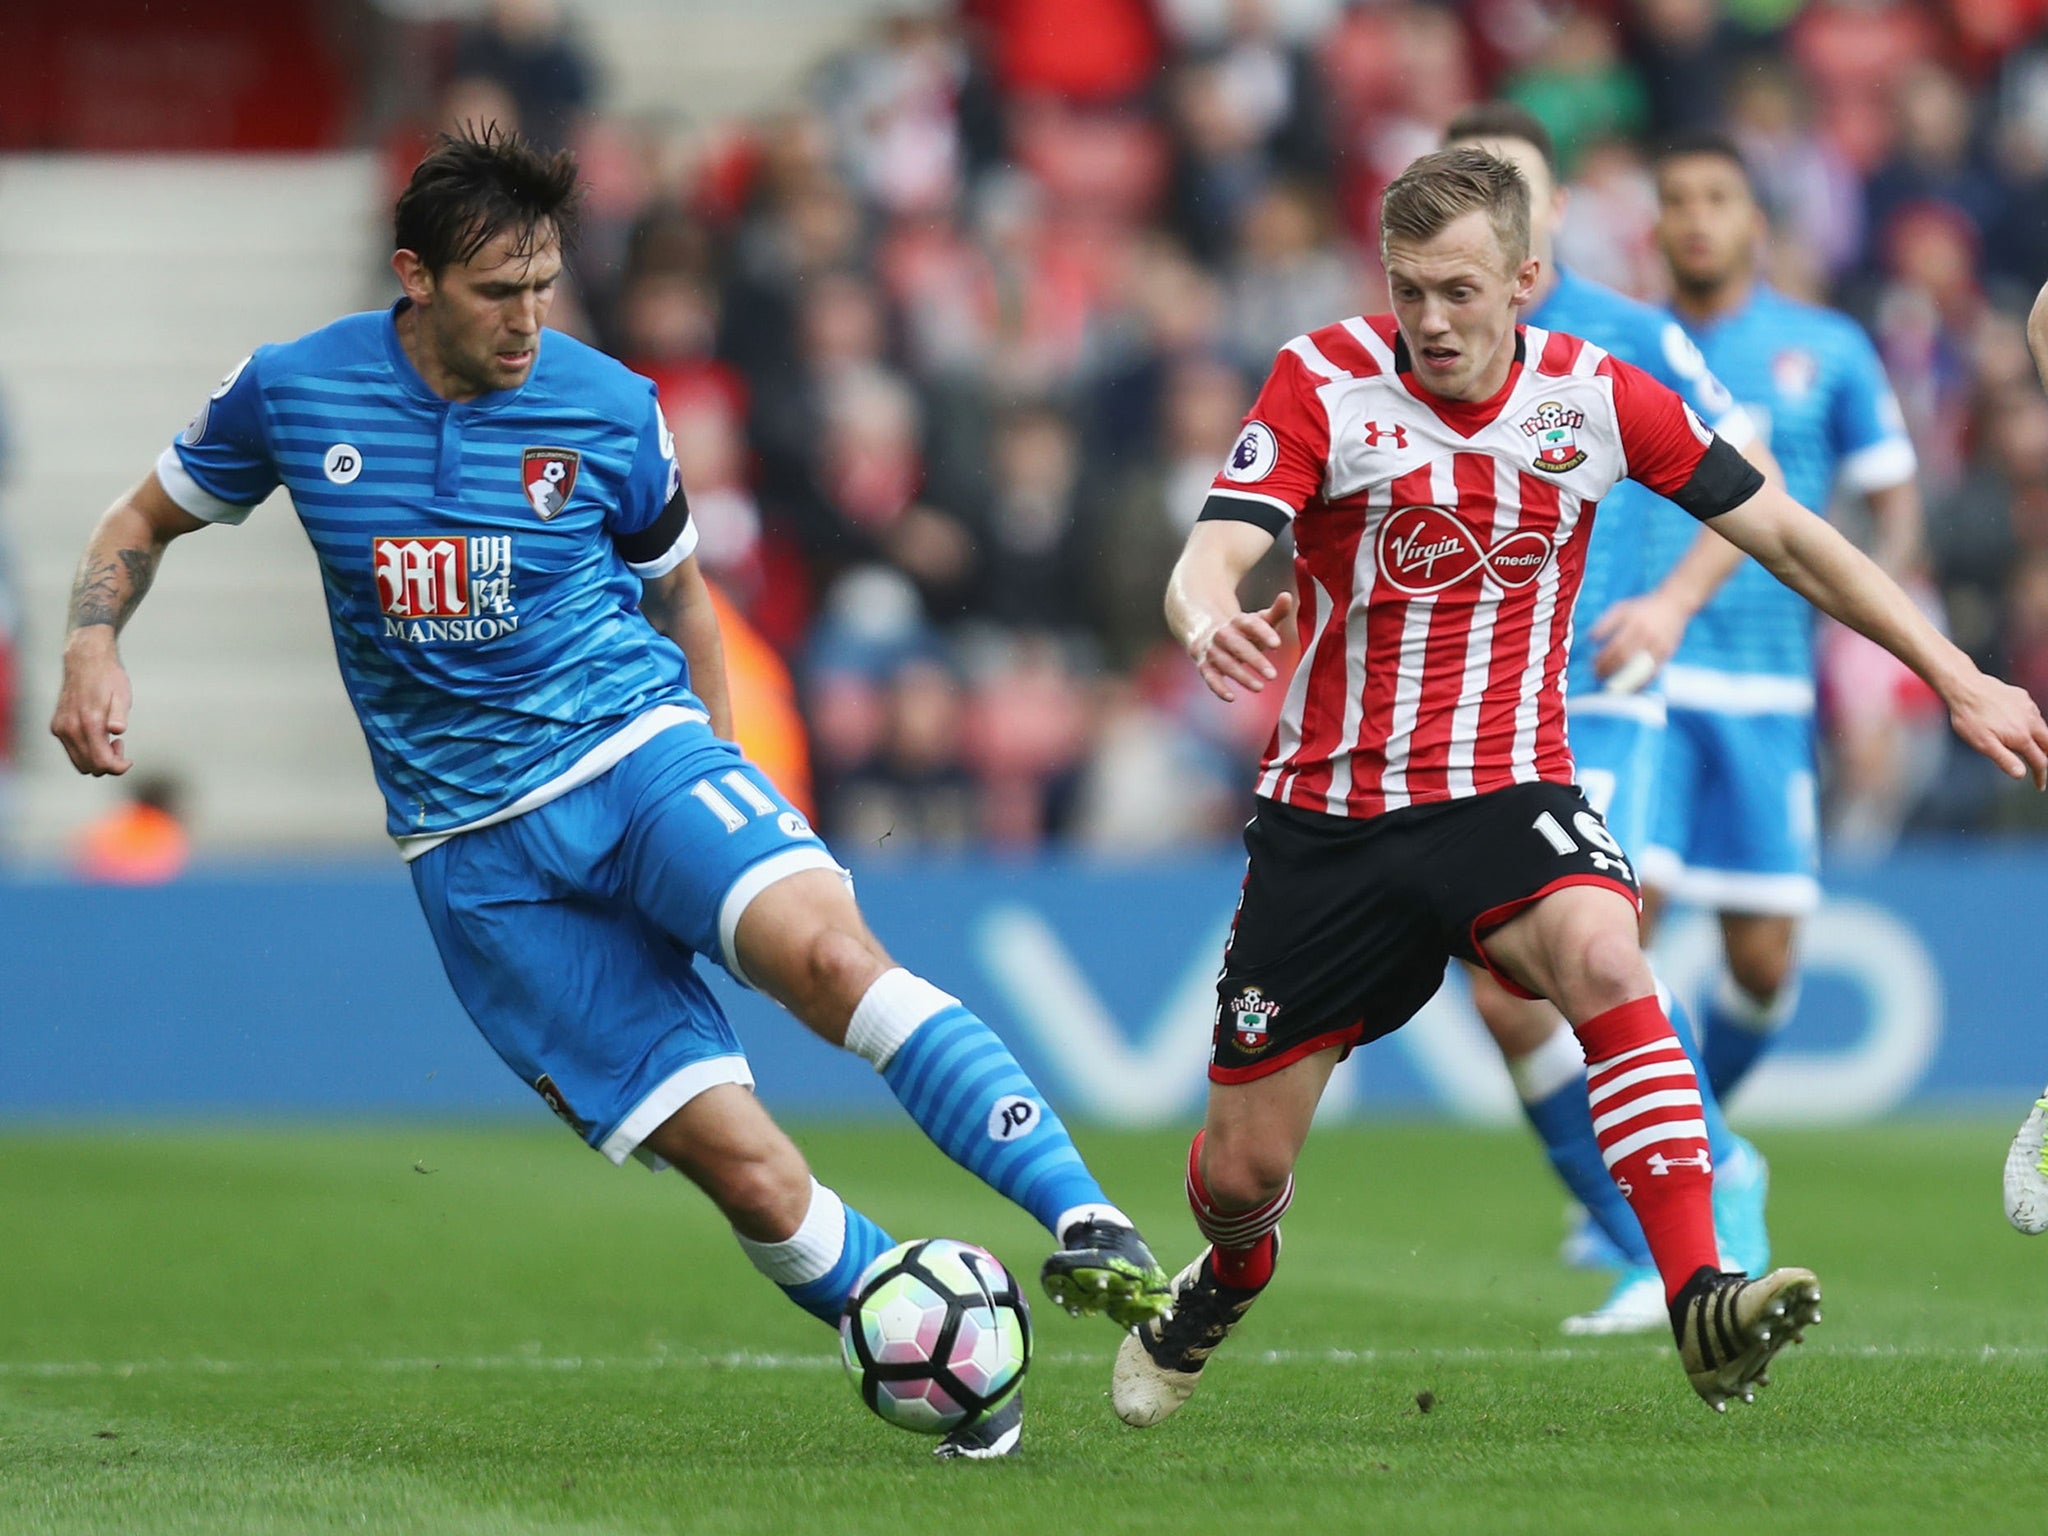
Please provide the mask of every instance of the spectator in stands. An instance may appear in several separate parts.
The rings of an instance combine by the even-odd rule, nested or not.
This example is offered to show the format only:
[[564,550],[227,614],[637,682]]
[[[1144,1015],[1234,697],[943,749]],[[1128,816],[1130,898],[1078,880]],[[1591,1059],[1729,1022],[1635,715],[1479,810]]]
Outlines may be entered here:
[[1735,80],[1730,99],[1730,130],[1744,154],[1764,204],[1781,234],[1773,242],[1773,251],[1789,247],[1807,251],[1829,278],[1838,275],[1857,263],[1863,231],[1862,189],[1849,162],[1832,140],[1814,130],[1810,100],[1798,80],[1780,60],[1756,59],[1747,64]]
[[1867,181],[1865,225],[1873,234],[1873,252],[1880,255],[1894,234],[1893,223],[1905,213],[1931,203],[1950,209],[1966,221],[1976,241],[1998,224],[2003,208],[2003,190],[1975,142],[1970,98],[1955,75],[1930,60],[1904,73],[1896,100],[1892,150]]
[[190,861],[190,842],[181,817],[183,790],[177,779],[162,773],[139,774],[127,783],[128,799],[85,829],[79,840],[74,866],[80,879],[104,884],[149,885],[165,883],[179,877]]
[[1561,167],[1568,176],[1575,172],[1580,153],[1595,141],[1639,136],[1649,123],[1649,101],[1642,82],[1621,55],[1615,24],[1586,6],[1569,6],[1564,9],[1549,36],[1530,66],[1510,80],[1504,93],[1530,110],[1551,130]]
[[1724,14],[1720,0],[1636,0],[1629,10],[1628,53],[1647,96],[1649,133],[1660,139],[1724,126],[1730,78],[1742,61],[1743,32]]
[[1264,187],[1245,212],[1228,278],[1229,338],[1233,358],[1248,375],[1264,376],[1278,348],[1294,337],[1328,322],[1328,316],[1360,313],[1366,285],[1357,260],[1332,241],[1322,193],[1303,183],[1278,179]]
[[583,117],[596,101],[597,71],[591,56],[566,21],[557,0],[492,0],[484,16],[459,34],[455,50],[455,76],[493,81],[513,100],[520,132],[549,148],[570,145]]
[[1080,456],[1075,430],[1066,413],[1048,404],[1039,401],[1011,409],[999,422],[993,435],[990,496],[976,533],[980,561],[973,614],[1008,628],[1083,635],[1093,617],[1088,603],[1089,533],[1079,504]]

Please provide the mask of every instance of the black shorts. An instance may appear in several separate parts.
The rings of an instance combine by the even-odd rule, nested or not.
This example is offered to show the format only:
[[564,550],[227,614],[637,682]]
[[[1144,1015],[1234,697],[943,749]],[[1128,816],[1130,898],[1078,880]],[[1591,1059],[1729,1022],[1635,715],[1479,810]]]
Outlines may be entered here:
[[[1249,1081],[1332,1045],[1349,1048],[1398,1030],[1436,994],[1452,957],[1491,967],[1479,940],[1535,901],[1565,886],[1601,884],[1639,900],[1636,878],[1627,857],[1576,787],[1533,782],[1460,800],[1409,807],[1365,819],[1336,817],[1261,799],[1244,836],[1250,860],[1220,979],[1209,1078],[1221,1082]],[[1518,996],[1527,991],[1493,971]]]

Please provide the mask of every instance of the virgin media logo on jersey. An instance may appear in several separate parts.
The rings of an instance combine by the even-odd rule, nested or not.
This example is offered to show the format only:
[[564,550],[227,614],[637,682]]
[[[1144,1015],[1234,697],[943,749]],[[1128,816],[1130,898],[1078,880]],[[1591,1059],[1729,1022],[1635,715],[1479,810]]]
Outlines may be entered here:
[[1535,581],[1549,561],[1553,547],[1548,537],[1531,529],[1513,533],[1487,548],[1473,531],[1449,509],[1432,505],[1410,505],[1395,510],[1381,523],[1376,546],[1379,568],[1392,586],[1408,596],[1421,597],[1442,593],[1468,580],[1484,576],[1505,590],[1517,590]]
[[373,573],[383,620],[383,637],[412,643],[489,641],[518,628],[519,617],[513,601],[513,536],[488,536],[398,536],[373,538]]

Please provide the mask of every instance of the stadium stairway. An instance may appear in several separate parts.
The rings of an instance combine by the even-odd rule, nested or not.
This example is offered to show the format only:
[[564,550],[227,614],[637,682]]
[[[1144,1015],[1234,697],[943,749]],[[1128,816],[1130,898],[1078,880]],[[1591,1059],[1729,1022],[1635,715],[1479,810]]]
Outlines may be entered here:
[[[56,688],[69,581],[92,520],[153,461],[235,361],[262,341],[288,339],[339,314],[384,302],[383,187],[371,157],[0,157],[0,396],[8,443],[0,510],[26,615],[21,662],[19,782],[7,842],[33,862],[61,859],[81,826],[121,797],[117,782],[80,779],[45,730]],[[122,646],[137,693],[129,739],[137,766],[168,771],[183,782],[195,844],[203,854],[379,848],[383,818],[362,743],[336,673],[314,562],[288,502],[278,496],[238,529],[208,530],[175,546]]]

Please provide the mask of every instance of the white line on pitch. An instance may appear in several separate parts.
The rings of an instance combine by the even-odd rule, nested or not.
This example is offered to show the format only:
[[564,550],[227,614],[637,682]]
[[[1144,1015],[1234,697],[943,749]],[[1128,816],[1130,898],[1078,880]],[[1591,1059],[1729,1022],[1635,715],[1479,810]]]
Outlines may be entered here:
[[[407,1374],[439,1371],[556,1373],[683,1370],[822,1371],[839,1367],[838,1355],[741,1352],[616,1357],[546,1355],[537,1352],[493,1355],[237,1360],[204,1357],[123,1361],[0,1361],[0,1378],[128,1377],[153,1374],[258,1375],[304,1372]],[[1537,1347],[1248,1351],[1231,1358],[1250,1364],[1372,1366],[1410,1363],[1455,1364],[1578,1362],[1668,1356],[1662,1344],[1616,1344],[1600,1347]],[[2048,1360],[2048,1345],[1840,1345],[1817,1343],[1804,1346],[1804,1352],[1839,1358],[1890,1358],[1981,1363]],[[1099,1365],[1103,1356],[1085,1351],[1038,1355],[1038,1364]]]

